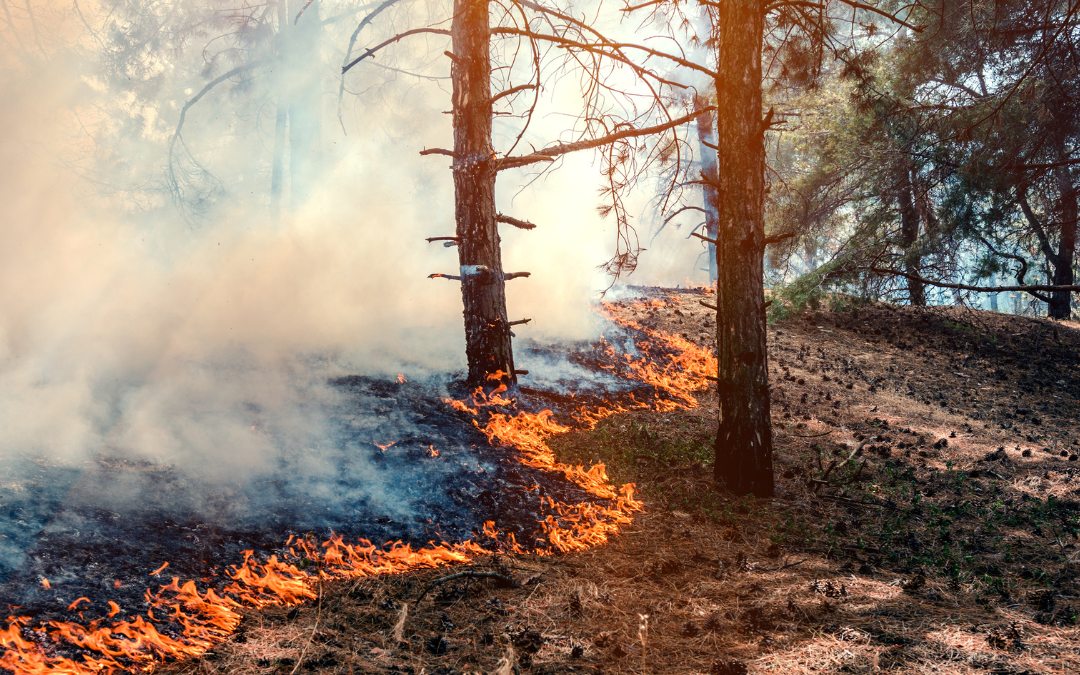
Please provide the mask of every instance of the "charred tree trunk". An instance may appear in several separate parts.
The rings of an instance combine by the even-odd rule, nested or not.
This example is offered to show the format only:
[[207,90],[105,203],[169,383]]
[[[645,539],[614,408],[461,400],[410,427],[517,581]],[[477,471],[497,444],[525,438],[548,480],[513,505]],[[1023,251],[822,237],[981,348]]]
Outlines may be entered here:
[[455,215],[461,277],[469,382],[476,386],[515,382],[510,330],[506,310],[505,289],[495,205],[496,170],[491,136],[492,130],[488,0],[455,0],[451,32],[453,53],[451,70],[454,147],[453,173],[455,189]]
[[[713,113],[706,113],[697,117],[696,121],[699,144],[700,168],[703,182],[701,182],[706,234],[711,239],[716,240],[718,217],[718,194],[716,186],[717,176],[717,151],[709,145],[716,146]],[[717,267],[716,248],[714,244],[708,242],[709,278],[711,285],[717,281]],[[709,104],[700,97],[695,97],[695,110],[700,110]]]
[[[1074,280],[1073,266],[1076,250],[1076,235],[1078,215],[1077,191],[1067,169],[1060,169],[1056,176],[1061,203],[1060,208],[1061,227],[1058,252],[1055,260],[1050,261],[1054,264],[1053,285],[1072,285]],[[1071,291],[1053,291],[1048,306],[1048,314],[1052,319],[1066,320],[1071,317]]]
[[[901,245],[903,249],[905,270],[910,275],[921,276],[920,264],[921,258],[917,245],[920,226],[920,218],[915,205],[912,182],[909,169],[905,166],[900,173],[899,188],[897,193],[901,224]],[[926,302],[924,284],[920,281],[908,278],[907,282],[910,304],[914,306],[925,306]]]
[[764,16],[761,0],[729,0],[717,4],[714,27],[718,62],[715,90],[721,104],[717,110],[718,222],[716,261],[718,270],[717,325],[719,416],[715,450],[714,477],[739,495],[771,496],[774,492],[763,278],[764,233],[764,180],[765,160],[763,136],[761,70]]

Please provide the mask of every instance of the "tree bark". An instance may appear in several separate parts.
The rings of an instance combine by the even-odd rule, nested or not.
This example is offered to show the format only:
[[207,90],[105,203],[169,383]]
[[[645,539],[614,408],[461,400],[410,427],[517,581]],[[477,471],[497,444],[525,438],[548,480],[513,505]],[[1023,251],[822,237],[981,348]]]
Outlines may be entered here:
[[[696,121],[699,144],[700,170],[704,180],[701,184],[703,201],[703,208],[705,212],[705,231],[708,238],[715,240],[717,235],[718,211],[718,195],[716,187],[717,175],[717,152],[710,145],[716,145],[713,116],[712,112],[698,116]],[[717,262],[715,245],[708,242],[709,276],[710,284],[717,282]],[[695,97],[695,110],[699,110],[707,106],[708,102],[700,97]]]
[[453,172],[455,191],[455,212],[468,365],[470,385],[515,384],[511,338],[506,309],[505,290],[495,206],[495,184],[497,172],[493,154],[490,78],[491,68],[488,0],[455,0],[451,32],[453,54],[451,71],[454,144]]
[[715,88],[719,105],[717,112],[718,222],[716,261],[718,270],[717,327],[719,417],[715,449],[714,478],[736,494],[766,497],[774,493],[763,278],[764,233],[764,181],[765,159],[763,137],[761,59],[764,24],[762,0],[727,0],[716,5],[715,31],[718,67]]
[[[913,183],[911,179],[909,167],[905,166],[900,172],[899,181],[899,187],[897,195],[901,222],[901,245],[904,251],[904,259],[905,271],[912,275],[921,276],[921,256],[916,245],[918,238],[920,226],[920,219],[913,197]],[[925,306],[926,302],[924,285],[920,282],[909,278],[907,282],[909,293],[909,301],[912,306]]]

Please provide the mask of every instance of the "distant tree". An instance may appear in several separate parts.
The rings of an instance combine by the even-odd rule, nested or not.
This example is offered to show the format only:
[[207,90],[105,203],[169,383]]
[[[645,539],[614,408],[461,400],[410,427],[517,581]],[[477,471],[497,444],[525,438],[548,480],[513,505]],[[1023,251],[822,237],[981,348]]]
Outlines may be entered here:
[[[178,0],[169,3],[109,0],[102,6],[74,4],[75,19],[85,30],[82,55],[96,66],[91,79],[100,92],[94,106],[83,111],[83,119],[98,143],[102,167],[96,177],[102,187],[168,195],[182,212],[195,219],[205,215],[238,185],[249,186],[243,193],[258,195],[276,219],[283,208],[298,207],[307,200],[323,166],[321,135],[324,86],[333,72],[327,60],[328,28],[356,15],[365,5],[361,0],[332,3],[330,16],[322,16],[327,0],[271,0],[255,3],[238,0]],[[165,159],[159,155],[161,138],[165,138]]]
[[[967,2],[940,2],[926,7],[941,20],[936,28],[897,42],[889,57],[890,71],[884,75],[869,59],[850,68],[863,100],[890,101],[880,116],[889,126],[911,130],[897,139],[910,165],[907,171],[898,165],[897,184],[903,230],[911,252],[904,262],[909,286],[926,283],[915,278],[927,275],[916,264],[928,238],[945,234],[979,254],[978,265],[957,264],[939,272],[956,280],[970,274],[982,279],[1010,269],[1020,287],[1032,283],[1026,276],[1031,269],[1044,269],[1048,286],[1067,287],[1045,293],[1031,287],[1027,293],[1047,303],[1051,318],[1069,318],[1076,252],[1077,202],[1076,150],[1080,134],[1074,103],[1080,93],[1077,4],[1040,0],[1036,2],[1001,2],[990,5]],[[919,220],[924,230],[916,238]]]

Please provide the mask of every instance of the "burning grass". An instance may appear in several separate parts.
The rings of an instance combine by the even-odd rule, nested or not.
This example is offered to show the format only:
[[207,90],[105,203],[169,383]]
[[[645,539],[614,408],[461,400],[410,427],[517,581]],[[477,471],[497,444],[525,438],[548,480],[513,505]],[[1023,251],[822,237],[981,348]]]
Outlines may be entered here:
[[[170,667],[177,672],[290,673],[308,635],[316,636],[301,668],[320,673],[482,673],[537,672],[723,674],[750,672],[803,673],[1072,673],[1080,669],[1080,635],[1076,626],[1077,481],[1068,458],[1041,450],[1070,446],[1076,428],[1044,422],[1069,417],[1053,396],[1072,396],[1073,378],[1043,392],[1022,368],[1006,369],[1003,386],[991,353],[983,367],[959,366],[972,352],[942,320],[878,309],[858,316],[820,314],[779,326],[771,334],[779,496],[771,500],[742,500],[716,493],[707,480],[711,449],[710,393],[698,393],[699,409],[632,410],[544,439],[555,458],[568,465],[604,463],[613,483],[637,482],[645,510],[605,545],[559,556],[483,555],[459,569],[494,571],[515,581],[517,588],[489,578],[461,578],[440,583],[417,604],[421,592],[447,573],[435,569],[328,586],[323,606],[331,618],[313,630],[314,608],[304,607],[291,620],[284,610],[251,613],[243,623],[241,643],[230,640],[199,661]],[[627,319],[691,340],[709,317],[693,310],[693,295],[672,294],[639,308],[619,307]],[[1022,337],[1034,350],[1005,346],[1020,363],[1053,346]],[[1027,320],[1004,317],[996,333],[999,346]],[[969,375],[978,397],[965,395],[947,379],[956,371]],[[1016,421],[1016,405],[1044,419],[1041,427]],[[1062,333],[1063,349],[1074,353],[1080,342]],[[410,606],[399,636],[393,634],[405,604]],[[898,335],[886,330],[895,318],[905,329]],[[840,465],[861,444],[862,452]]]
[[[315,581],[316,602],[290,607],[239,608],[236,632],[201,657],[165,666],[168,673],[504,673],[652,673],[728,675],[749,672],[1011,674],[1080,672],[1077,470],[1069,458],[1077,430],[1072,418],[1080,385],[1074,373],[1080,337],[1050,324],[1017,318],[872,308],[853,314],[818,313],[777,326],[769,335],[779,495],[771,500],[735,499],[713,490],[708,480],[715,399],[706,391],[696,392],[697,408],[634,405],[645,396],[620,401],[618,414],[573,415],[553,404],[549,416],[536,398],[488,406],[471,397],[460,399],[481,430],[498,418],[488,437],[531,460],[597,488],[636,482],[634,498],[646,507],[604,544],[557,555],[476,551],[452,569],[414,569],[401,574]],[[644,329],[706,344],[709,316],[690,293],[665,293],[644,304],[608,308]],[[334,566],[298,549],[306,573]],[[587,520],[595,515],[557,513],[551,521],[568,530],[571,515]],[[1046,386],[1052,362],[1062,368]],[[620,357],[602,362],[616,370]]]
[[[245,550],[243,562],[232,567],[227,585],[209,578],[201,585],[175,577],[155,594],[146,591],[147,614],[120,621],[111,620],[120,610],[114,601],[109,616],[89,622],[51,621],[34,626],[28,616],[11,616],[0,637],[4,650],[0,666],[18,675],[45,672],[92,673],[122,670],[152,670],[158,662],[201,655],[237,629],[244,609],[296,605],[320,597],[322,585],[330,581],[363,578],[467,562],[490,551],[471,541],[436,544],[418,549],[399,542],[378,547],[365,540],[351,545],[336,535],[321,544],[311,537],[285,543],[289,555],[262,557]],[[504,535],[493,521],[484,525],[485,545],[510,553],[539,555],[582,550],[604,543],[641,508],[632,484],[617,487],[609,483],[603,464],[586,467],[557,462],[546,441],[572,428],[556,421],[552,410],[522,411],[503,387],[489,392],[479,389],[463,400],[446,400],[450,407],[474,416],[473,424],[495,445],[511,449],[520,464],[559,474],[597,499],[569,504],[537,492],[537,498],[548,515],[539,523],[543,535],[530,550],[518,543],[512,532]],[[603,353],[620,366],[625,376],[656,388],[648,402],[633,398],[607,406],[571,408],[565,414],[590,427],[607,416],[633,408],[688,408],[696,405],[692,391],[704,388],[704,378],[688,374],[687,363],[694,362],[694,372],[707,368],[708,352],[676,337],[660,334],[641,346],[646,352],[659,346],[669,358],[657,361],[620,354],[608,344]],[[397,442],[377,446],[384,452]],[[405,624],[402,613],[396,633]],[[399,375],[399,385],[408,381]]]

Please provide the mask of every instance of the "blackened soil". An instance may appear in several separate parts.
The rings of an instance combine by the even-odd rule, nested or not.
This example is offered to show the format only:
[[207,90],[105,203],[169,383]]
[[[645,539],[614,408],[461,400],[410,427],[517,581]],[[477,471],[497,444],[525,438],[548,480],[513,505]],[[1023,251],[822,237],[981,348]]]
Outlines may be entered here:
[[[289,535],[311,532],[322,538],[335,531],[349,539],[366,538],[378,544],[400,540],[415,545],[478,539],[484,522],[490,519],[524,545],[542,545],[538,525],[548,514],[540,501],[544,496],[569,504],[596,499],[564,478],[514,462],[508,450],[491,446],[469,413],[453,410],[434,387],[354,376],[334,381],[344,400],[332,414],[334,447],[313,448],[282,459],[276,469],[245,483],[201,482],[180,469],[103,456],[76,472],[58,469],[51,490],[27,490],[20,501],[5,503],[14,524],[24,523],[21,546],[8,557],[14,562],[0,585],[0,601],[38,620],[89,620],[104,617],[114,600],[121,607],[120,619],[146,612],[144,593],[175,576],[220,590],[230,582],[227,572],[252,548],[263,558],[278,553]],[[41,486],[50,484],[48,466],[42,473]],[[167,562],[169,566],[156,577],[148,575]],[[69,611],[70,604],[83,597],[88,598]]]

